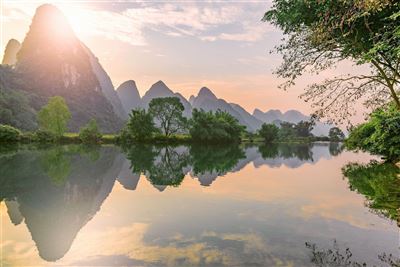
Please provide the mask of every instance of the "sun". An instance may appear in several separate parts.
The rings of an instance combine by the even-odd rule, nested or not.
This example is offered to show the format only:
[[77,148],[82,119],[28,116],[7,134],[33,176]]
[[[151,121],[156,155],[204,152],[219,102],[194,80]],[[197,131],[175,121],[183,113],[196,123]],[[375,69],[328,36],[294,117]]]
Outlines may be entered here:
[[73,30],[76,35],[81,38],[87,37],[95,28],[95,19],[93,16],[93,12],[85,6],[80,5],[73,3],[66,3],[65,1],[61,2],[53,1],[52,5],[53,4],[58,7],[65,16],[69,24]]

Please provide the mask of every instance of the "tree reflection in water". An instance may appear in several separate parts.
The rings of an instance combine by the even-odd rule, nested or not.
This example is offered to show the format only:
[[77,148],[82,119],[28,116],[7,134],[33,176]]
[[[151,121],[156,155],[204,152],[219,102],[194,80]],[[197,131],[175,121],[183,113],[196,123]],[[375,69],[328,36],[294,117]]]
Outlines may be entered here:
[[146,177],[153,185],[174,186],[179,186],[186,174],[191,170],[193,170],[194,175],[201,175],[207,172],[216,172],[221,175],[233,169],[241,158],[245,158],[245,154],[242,148],[236,145],[212,146],[193,145],[189,147],[183,146],[163,146],[141,145],[134,145],[129,147],[124,148],[127,158],[131,163],[131,169],[133,173],[143,173]]
[[[239,171],[248,164],[264,157],[280,158],[260,162],[269,166],[274,166],[283,162],[282,158],[287,157],[296,159],[295,168],[306,162],[316,161],[323,156],[329,155],[328,145],[318,146],[324,150],[313,158],[312,145],[280,145],[269,147],[246,147],[238,145],[231,145],[207,146],[203,145],[181,146],[155,146],[142,144],[124,148],[125,155],[121,153],[117,147],[109,146],[55,146],[34,148],[30,147],[0,147],[0,201],[4,200],[7,207],[7,211],[13,224],[17,225],[24,222],[37,246],[40,257],[48,261],[55,261],[63,257],[70,247],[77,234],[83,226],[93,218],[112,189],[116,180],[120,176],[124,163],[128,165],[127,169],[129,173],[139,174],[143,173],[154,186],[161,191],[167,186],[179,186],[188,172],[199,179],[201,185],[206,186],[210,185],[216,178],[229,172]],[[130,170],[127,162],[125,156],[130,163]]]
[[348,181],[350,190],[354,191],[365,196],[366,200],[366,204],[372,211],[389,219],[397,221],[398,226],[400,227],[400,181],[399,177],[400,173],[400,169],[394,165],[389,163],[380,163],[376,161],[372,161],[368,164],[350,163],[343,167],[342,172]]
[[307,161],[309,160],[313,161],[313,155],[312,151],[313,143],[307,143],[305,144],[276,144],[262,145],[258,148],[261,155],[264,159],[269,158],[275,158],[280,157],[285,159],[292,158],[296,158],[303,161]]

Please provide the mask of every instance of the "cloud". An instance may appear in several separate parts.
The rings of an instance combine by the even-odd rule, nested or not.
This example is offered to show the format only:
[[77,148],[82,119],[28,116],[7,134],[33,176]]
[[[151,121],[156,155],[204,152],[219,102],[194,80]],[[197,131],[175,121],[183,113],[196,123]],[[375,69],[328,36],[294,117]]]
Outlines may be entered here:
[[[151,32],[156,32],[173,37],[191,36],[204,41],[214,41],[219,40],[253,42],[262,38],[265,32],[269,30],[268,25],[259,22],[259,9],[254,8],[257,3],[252,3],[249,10],[249,4],[241,3],[185,3],[179,4],[149,3],[133,4],[117,11],[105,8],[99,9],[92,5],[81,6],[70,4],[54,3],[64,12],[78,35],[87,36],[98,36],[127,43],[135,46],[148,45],[147,35]],[[7,21],[18,19],[30,20],[36,8],[40,3],[26,5],[18,2],[12,3],[7,2],[4,6],[4,13]]]

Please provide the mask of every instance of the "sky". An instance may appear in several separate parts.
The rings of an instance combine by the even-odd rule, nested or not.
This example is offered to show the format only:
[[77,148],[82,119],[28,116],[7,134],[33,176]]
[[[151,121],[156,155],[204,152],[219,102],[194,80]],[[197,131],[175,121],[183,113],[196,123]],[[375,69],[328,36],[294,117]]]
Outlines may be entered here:
[[269,24],[260,20],[271,5],[271,1],[248,0],[216,1],[106,1],[102,0],[94,1],[36,1],[0,0],[2,4],[1,9],[1,54],[9,38],[13,38],[22,41],[27,31],[36,8],[43,3],[52,3],[63,11],[77,35],[95,54],[111,78],[115,87],[127,80],[135,80],[141,95],[145,93],[153,83],[162,80],[174,91],[179,92],[187,98],[192,94],[196,95],[200,88],[205,86],[211,89],[218,97],[241,105],[251,113],[256,107],[262,110],[277,109],[284,111],[294,109],[307,113],[313,112],[309,105],[298,98],[308,84],[322,80],[324,76],[339,74],[353,68],[348,62],[338,69],[330,70],[317,76],[303,76],[291,90],[283,91],[277,87],[284,81],[277,78],[273,72],[281,62],[281,55],[269,53],[275,46],[280,44],[284,36],[280,30]]

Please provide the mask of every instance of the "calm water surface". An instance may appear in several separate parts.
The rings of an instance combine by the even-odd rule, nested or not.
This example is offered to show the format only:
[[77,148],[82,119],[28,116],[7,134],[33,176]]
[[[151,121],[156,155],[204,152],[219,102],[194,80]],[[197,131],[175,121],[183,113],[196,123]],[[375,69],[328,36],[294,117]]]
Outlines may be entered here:
[[305,145],[255,146],[182,146],[170,147],[136,146],[122,149],[114,146],[93,147],[71,146],[40,148],[1,148],[0,157],[1,263],[5,266],[220,266],[354,266],[365,263],[370,266],[395,266],[399,259],[399,215],[400,197],[399,170],[391,166],[378,163],[367,164],[374,158],[368,155],[342,151],[339,144],[322,143]]

